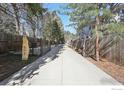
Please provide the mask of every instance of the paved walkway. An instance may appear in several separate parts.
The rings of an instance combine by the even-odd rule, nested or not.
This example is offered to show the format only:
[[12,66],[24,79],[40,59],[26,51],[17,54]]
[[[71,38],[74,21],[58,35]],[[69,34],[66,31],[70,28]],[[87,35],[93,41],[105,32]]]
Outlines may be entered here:
[[64,48],[57,54],[56,58],[51,61],[47,63],[43,66],[42,65],[38,71],[40,73],[36,75],[27,81],[26,82],[31,85],[120,85],[120,83],[118,82],[110,76],[101,70],[79,54],[77,53],[73,50],[66,46],[64,46]]

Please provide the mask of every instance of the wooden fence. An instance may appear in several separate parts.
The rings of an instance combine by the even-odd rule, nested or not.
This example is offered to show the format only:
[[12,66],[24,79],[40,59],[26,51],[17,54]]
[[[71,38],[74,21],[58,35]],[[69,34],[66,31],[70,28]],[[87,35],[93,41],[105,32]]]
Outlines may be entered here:
[[[111,62],[112,62],[119,65],[124,65],[124,56],[123,58],[124,54],[124,40],[123,38],[119,39],[121,38],[117,38],[112,35],[113,36],[106,36],[102,37],[99,41],[100,47],[100,58],[104,58],[110,61]],[[83,48],[84,40],[78,39],[71,41],[71,47],[73,48],[81,54],[83,55],[83,52],[85,52],[86,56],[89,56],[95,59],[95,48],[96,50],[95,45],[95,38],[90,39],[86,40],[85,47],[85,51]]]
[[[9,52],[10,51],[18,51],[22,49],[22,36],[14,35],[6,33],[0,32],[0,54]],[[28,37],[29,43],[29,47],[32,48],[40,47],[43,48],[47,46],[48,48],[48,43],[47,42],[49,41],[45,40],[44,40],[36,38]]]

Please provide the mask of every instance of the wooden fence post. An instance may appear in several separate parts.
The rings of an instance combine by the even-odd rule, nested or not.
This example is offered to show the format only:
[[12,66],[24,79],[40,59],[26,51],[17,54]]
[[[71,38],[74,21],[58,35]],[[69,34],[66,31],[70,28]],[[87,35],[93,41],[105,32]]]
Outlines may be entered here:
[[43,39],[41,37],[40,42],[40,54],[42,57],[43,53]]

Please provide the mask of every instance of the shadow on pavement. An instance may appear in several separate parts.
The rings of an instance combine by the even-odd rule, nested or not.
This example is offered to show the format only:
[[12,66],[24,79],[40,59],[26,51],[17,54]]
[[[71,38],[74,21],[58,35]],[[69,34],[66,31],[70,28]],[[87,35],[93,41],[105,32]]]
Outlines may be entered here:
[[59,44],[61,45],[58,45],[52,49],[51,50],[50,52],[49,52],[45,55],[37,59],[37,60],[30,64],[24,67],[19,71],[14,74],[1,82],[0,81],[0,85],[23,85],[23,83],[26,79],[30,79],[31,78],[35,75],[39,74],[39,71],[38,71],[40,67],[44,65],[49,62],[50,62],[58,57],[60,53],[61,54],[64,50],[64,44]]

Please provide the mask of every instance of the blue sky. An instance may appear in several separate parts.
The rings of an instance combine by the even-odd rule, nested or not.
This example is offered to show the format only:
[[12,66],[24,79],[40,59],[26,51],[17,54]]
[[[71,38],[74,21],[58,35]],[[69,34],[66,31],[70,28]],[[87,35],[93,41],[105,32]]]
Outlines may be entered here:
[[[73,33],[76,33],[75,29],[72,27],[70,27],[66,26],[70,24],[69,18],[70,17],[66,15],[62,15],[58,14],[58,15],[61,19],[63,23],[64,27],[64,28],[65,31],[69,31]],[[61,12],[62,8],[60,7],[65,6],[68,4],[64,4],[60,3],[62,4],[56,3],[47,3],[43,5],[45,6],[43,7],[48,8],[49,11],[58,10],[60,10]]]

